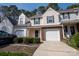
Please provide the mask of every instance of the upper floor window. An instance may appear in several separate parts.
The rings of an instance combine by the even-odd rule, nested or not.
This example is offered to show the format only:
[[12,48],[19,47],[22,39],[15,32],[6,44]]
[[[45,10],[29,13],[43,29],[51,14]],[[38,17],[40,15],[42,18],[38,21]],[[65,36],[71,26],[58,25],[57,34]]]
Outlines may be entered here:
[[63,14],[63,19],[69,19],[70,17],[69,13],[65,13],[67,14]]
[[54,23],[54,16],[47,16],[47,23]]
[[35,18],[34,20],[34,24],[40,24],[40,18]]
[[59,21],[60,23],[63,18],[62,15],[59,15]]
[[78,12],[76,12],[75,13],[78,17]]
[[23,24],[23,18],[20,18],[20,24]]

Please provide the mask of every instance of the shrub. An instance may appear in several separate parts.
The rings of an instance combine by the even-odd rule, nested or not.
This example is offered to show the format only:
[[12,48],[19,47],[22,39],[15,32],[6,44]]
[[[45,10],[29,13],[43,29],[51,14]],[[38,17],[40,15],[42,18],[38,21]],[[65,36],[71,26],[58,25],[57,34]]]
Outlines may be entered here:
[[16,39],[15,37],[14,42],[18,43],[22,43],[31,44],[40,43],[40,38],[27,37],[19,37],[17,38]]
[[14,39],[14,42],[17,43],[23,43],[23,37],[18,37]]
[[79,47],[79,33],[77,33],[73,35],[70,39],[70,44],[71,46],[76,48]]
[[40,43],[40,38],[35,38],[35,42],[38,43]]
[[30,37],[26,37],[25,39],[25,43],[30,43],[35,44],[36,43],[40,43],[40,38],[36,38]]

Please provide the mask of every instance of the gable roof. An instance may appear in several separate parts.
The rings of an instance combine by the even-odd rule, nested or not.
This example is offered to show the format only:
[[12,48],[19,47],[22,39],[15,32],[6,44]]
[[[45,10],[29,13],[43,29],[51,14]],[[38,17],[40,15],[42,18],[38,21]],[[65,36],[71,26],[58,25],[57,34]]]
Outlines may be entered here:
[[25,23],[29,23],[30,19],[31,18],[28,18],[23,12],[18,16],[20,17],[21,16],[25,16]]
[[[75,12],[79,12],[79,11],[78,7],[77,9],[73,9],[61,10],[60,10],[56,12],[63,13],[67,13],[71,12],[69,13]],[[29,18],[32,18],[30,19],[35,18],[42,18],[42,16],[43,14],[39,15],[35,15]],[[49,10],[53,8],[49,8],[48,10]]]
[[70,13],[75,12],[79,12],[79,9],[69,9],[65,10],[61,10],[57,12],[61,13],[65,13],[72,12]]
[[42,18],[42,14],[37,14],[39,15],[35,15],[29,18],[32,18],[30,19],[35,18]]
[[3,16],[1,21],[0,19],[0,23],[4,20],[8,19],[11,23],[12,25],[16,25],[17,23],[17,21],[9,17],[4,16],[4,18]]
[[42,15],[46,14],[45,13],[45,12],[54,10],[55,12],[55,10],[50,7],[51,8],[49,8],[42,14],[37,14],[29,18],[32,18],[30,19],[37,18],[42,18]]
[[[72,12],[70,13],[75,12],[79,12],[79,11],[78,7],[77,9],[73,9],[61,10],[57,11],[57,12],[61,13],[65,13]],[[15,20],[17,19],[12,19],[11,17],[7,17],[9,20],[13,25],[17,25],[18,21]],[[36,18],[42,18],[42,15],[44,14],[36,14],[38,15],[33,15],[35,16],[30,17],[31,19]],[[52,10],[52,8],[50,8],[47,10]],[[30,20],[26,15],[25,15],[27,19],[28,18]],[[22,13],[20,14],[24,14],[25,13]],[[30,21],[26,22],[27,23]],[[19,14],[19,16],[20,16],[20,15]],[[19,17],[18,18],[19,20]]]
[[17,20],[10,18],[12,17],[7,17],[9,20],[13,25],[17,25],[18,21],[15,21]]

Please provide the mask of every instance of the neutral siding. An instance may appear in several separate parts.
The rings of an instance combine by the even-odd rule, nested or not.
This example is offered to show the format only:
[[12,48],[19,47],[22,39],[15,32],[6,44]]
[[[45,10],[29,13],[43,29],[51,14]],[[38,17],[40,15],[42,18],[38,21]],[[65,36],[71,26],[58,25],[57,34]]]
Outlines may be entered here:
[[[52,25],[60,24],[59,21],[59,13],[51,8],[49,8],[43,15],[41,19],[40,20],[40,24],[39,25],[35,25],[34,22],[33,18],[31,21],[31,25],[34,26],[47,25]],[[54,23],[50,23],[48,24],[47,21],[47,16],[54,16]]]
[[7,32],[11,34],[13,33],[13,26],[11,22],[10,22],[8,18],[5,18],[0,24],[0,30],[2,30],[2,27],[5,26],[9,29],[8,30]]
[[24,37],[27,36],[27,31],[26,27],[16,27],[14,30],[14,34],[16,34],[16,31],[21,30],[25,31],[24,32],[24,36],[23,34]]
[[71,21],[72,19],[76,19],[77,17],[78,16],[74,13],[71,13],[70,16]]
[[20,18],[23,18],[23,24],[25,24],[25,15],[22,13],[19,17],[18,24],[20,24]]

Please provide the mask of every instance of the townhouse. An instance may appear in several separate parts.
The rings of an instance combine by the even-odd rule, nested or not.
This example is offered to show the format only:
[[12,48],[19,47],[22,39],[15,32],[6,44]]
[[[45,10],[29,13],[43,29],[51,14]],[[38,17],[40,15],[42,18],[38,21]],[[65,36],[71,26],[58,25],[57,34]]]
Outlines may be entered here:
[[77,32],[79,32],[79,25],[78,27],[79,21],[79,9],[73,9],[58,11],[53,10],[55,9],[50,8],[43,14],[38,14],[32,17],[31,18],[31,26],[29,27],[27,27],[29,33],[27,34],[31,37],[40,37],[41,41],[60,41],[64,38],[70,38],[70,36],[71,36]]
[[[44,14],[37,13],[36,15],[35,15],[29,18],[22,13],[21,14],[18,18],[18,21],[14,21],[9,18],[7,16],[7,19],[9,19],[9,23],[7,23],[5,22],[7,21],[3,22],[7,24],[5,26],[4,24],[2,28],[1,26],[0,28],[0,30],[3,30],[9,33],[11,29],[11,33],[15,34],[19,37],[35,37],[40,38],[41,41],[61,41],[62,39],[68,37],[66,38],[70,38],[70,36],[71,36],[77,32],[79,32],[79,25],[78,27],[79,23],[79,9],[73,9],[65,10],[57,11],[51,8],[48,8],[47,11],[46,10]],[[1,21],[0,25],[1,23],[1,25],[2,26],[2,22],[4,21]],[[16,22],[16,24],[13,24],[14,23]],[[6,20],[5,17],[4,20]],[[9,27],[7,26],[10,25]],[[12,27],[11,26],[12,23]]]

